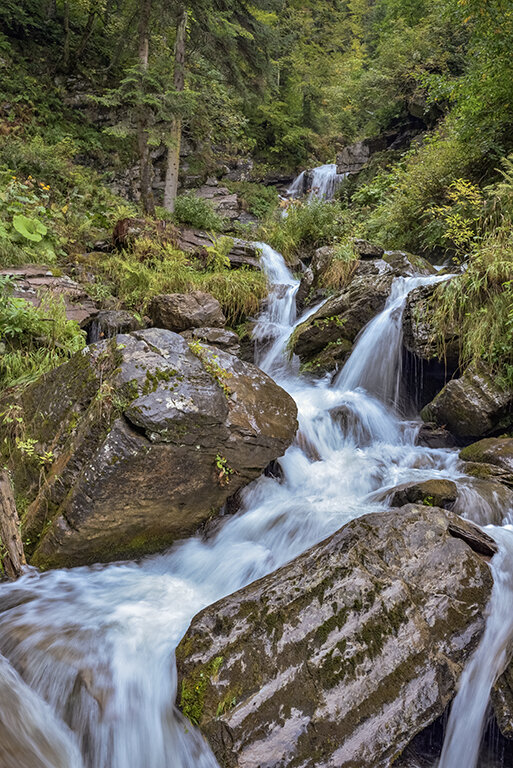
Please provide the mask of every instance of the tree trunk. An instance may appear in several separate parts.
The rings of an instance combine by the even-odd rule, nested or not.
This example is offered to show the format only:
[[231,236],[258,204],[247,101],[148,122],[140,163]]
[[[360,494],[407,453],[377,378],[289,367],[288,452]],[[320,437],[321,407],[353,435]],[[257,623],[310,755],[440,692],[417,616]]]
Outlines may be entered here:
[[66,0],[64,4],[64,31],[65,35],[64,40],[63,63],[64,69],[67,71],[69,67],[70,59],[70,42],[69,5],[69,0]]
[[[146,106],[142,104],[138,107],[137,122],[137,133],[140,167],[140,184],[141,202],[145,213],[154,215],[155,209],[152,188],[152,173],[151,160],[148,143],[148,114]],[[139,36],[139,64],[143,74],[148,70],[149,51],[149,31],[152,0],[141,0],[138,32]]]
[[[168,149],[168,155],[164,194],[164,207],[167,211],[174,212],[178,186],[178,179],[180,160],[180,151],[182,127],[182,121],[180,116],[174,116],[171,125]],[[187,10],[182,6],[178,17],[174,56],[174,88],[177,93],[183,92],[185,83],[185,57],[187,22]]]
[[93,31],[96,18],[98,12],[98,8],[94,7],[90,10],[88,16],[87,23],[81,40],[77,49],[75,56],[78,61],[84,52],[86,48]]
[[14,579],[21,575],[23,568],[26,564],[23,545],[19,528],[19,519],[16,508],[9,475],[6,470],[0,470],[0,538],[6,551],[2,558],[2,564],[6,573],[9,578]]

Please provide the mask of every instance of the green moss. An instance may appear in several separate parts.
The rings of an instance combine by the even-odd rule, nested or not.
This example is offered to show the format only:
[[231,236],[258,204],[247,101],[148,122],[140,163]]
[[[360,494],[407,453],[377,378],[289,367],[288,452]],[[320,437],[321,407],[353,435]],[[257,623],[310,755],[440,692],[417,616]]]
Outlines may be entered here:
[[147,395],[155,392],[161,382],[170,383],[177,375],[179,371],[172,369],[157,369],[154,371],[147,370],[146,373],[145,381],[142,388],[142,394]]
[[223,662],[224,658],[220,656],[215,658],[208,664],[194,670],[191,676],[182,680],[180,706],[183,713],[190,721],[193,725],[199,725],[203,716],[205,695],[208,686],[212,678],[216,677]]

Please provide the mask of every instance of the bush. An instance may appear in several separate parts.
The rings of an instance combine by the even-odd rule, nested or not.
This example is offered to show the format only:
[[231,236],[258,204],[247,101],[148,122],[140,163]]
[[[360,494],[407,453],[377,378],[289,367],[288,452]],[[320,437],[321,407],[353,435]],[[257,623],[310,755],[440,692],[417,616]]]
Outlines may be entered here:
[[175,205],[174,218],[176,222],[188,225],[195,228],[210,231],[222,231],[224,224],[223,220],[215,211],[211,203],[191,193],[188,193],[177,197]]
[[244,210],[260,219],[263,219],[274,211],[278,205],[279,199],[277,190],[273,186],[268,187],[262,184],[251,182],[227,182],[226,185],[230,191],[237,194]]
[[432,302],[433,322],[438,334],[440,355],[444,353],[443,343],[447,330],[459,328],[461,343],[461,362],[464,367],[479,360],[485,360],[504,386],[513,386],[513,255],[513,233],[509,227],[505,229],[499,229],[484,238],[471,255],[464,272],[439,288],[435,293]]
[[311,200],[311,202],[291,201],[284,216],[282,210],[277,212],[262,226],[261,239],[266,241],[283,254],[284,258],[290,261],[297,257],[310,255],[315,249],[325,245],[336,243],[349,233],[351,222],[351,213],[339,203],[334,201]]
[[85,335],[76,322],[67,320],[63,299],[46,295],[38,308],[23,299],[12,296],[13,281],[9,277],[0,279],[0,337],[5,350],[0,356],[0,389],[30,382],[49,370],[67,360],[73,354],[85,346]]

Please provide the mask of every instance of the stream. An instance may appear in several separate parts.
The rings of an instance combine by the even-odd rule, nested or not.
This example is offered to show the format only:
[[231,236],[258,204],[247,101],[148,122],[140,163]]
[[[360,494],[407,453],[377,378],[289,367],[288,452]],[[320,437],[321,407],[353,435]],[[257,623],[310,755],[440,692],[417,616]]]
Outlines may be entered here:
[[299,374],[299,362],[288,357],[286,344],[296,324],[295,296],[299,285],[279,254],[262,242],[262,264],[270,282],[270,298],[255,327],[256,363],[294,398],[299,408],[299,436],[281,460],[282,478],[262,477],[244,491],[241,512],[224,518],[212,538],[195,537],[175,545],[170,551],[144,560],[39,573],[32,569],[15,583],[0,585],[0,767],[7,768],[214,768],[218,765],[205,741],[175,709],[176,677],[173,653],[193,616],[202,608],[278,568],[358,516],[387,508],[387,491],[399,483],[447,477],[465,489],[465,508],[457,510],[482,524],[493,523],[501,527],[489,529],[501,548],[492,565],[495,579],[486,633],[466,671],[453,711],[440,768],[474,768],[478,763],[479,741],[491,685],[503,665],[513,619],[513,589],[511,567],[513,509],[500,509],[480,492],[480,486],[464,475],[456,451],[415,446],[420,421],[401,415],[401,320],[407,293],[415,287],[443,279],[439,276],[396,278],[386,309],[365,328],[344,368],[335,379],[314,380]]

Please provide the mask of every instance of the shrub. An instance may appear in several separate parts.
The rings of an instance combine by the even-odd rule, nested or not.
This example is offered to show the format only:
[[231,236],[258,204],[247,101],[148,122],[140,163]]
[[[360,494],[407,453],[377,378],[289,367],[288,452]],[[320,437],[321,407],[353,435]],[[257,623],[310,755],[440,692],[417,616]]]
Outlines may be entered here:
[[252,182],[227,182],[226,185],[229,190],[237,194],[244,210],[260,219],[263,219],[274,211],[278,205],[279,199],[278,192],[274,187]]
[[294,201],[289,204],[283,216],[283,210],[275,213],[262,227],[261,239],[268,242],[281,253],[289,261],[299,256],[311,254],[316,248],[337,242],[349,233],[351,218],[350,212],[339,203],[332,201],[313,200],[309,202]]
[[222,231],[224,223],[222,218],[216,213],[211,203],[191,193],[188,193],[177,197],[175,205],[174,217],[176,222],[189,225],[195,228],[210,231]]

